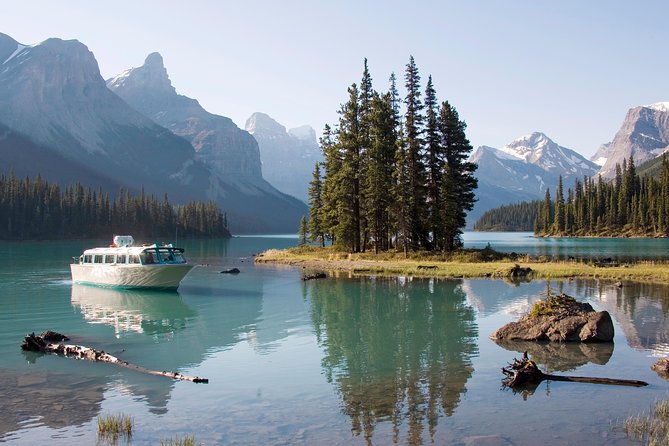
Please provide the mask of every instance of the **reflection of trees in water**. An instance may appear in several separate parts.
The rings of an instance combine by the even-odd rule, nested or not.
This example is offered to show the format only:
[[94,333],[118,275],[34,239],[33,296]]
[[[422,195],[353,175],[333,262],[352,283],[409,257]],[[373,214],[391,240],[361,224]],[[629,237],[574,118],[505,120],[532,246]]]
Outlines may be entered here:
[[361,432],[370,443],[376,424],[385,421],[392,422],[395,443],[400,442],[401,426],[407,426],[407,443],[421,445],[425,424],[432,439],[440,415],[451,416],[466,389],[466,383],[473,373],[471,357],[478,351],[474,309],[466,304],[466,297],[457,281],[417,280],[366,278],[357,280],[334,280],[311,282],[312,318],[319,343],[326,350],[322,365],[328,381],[335,383],[343,401],[343,411],[351,418],[353,432],[358,436]]

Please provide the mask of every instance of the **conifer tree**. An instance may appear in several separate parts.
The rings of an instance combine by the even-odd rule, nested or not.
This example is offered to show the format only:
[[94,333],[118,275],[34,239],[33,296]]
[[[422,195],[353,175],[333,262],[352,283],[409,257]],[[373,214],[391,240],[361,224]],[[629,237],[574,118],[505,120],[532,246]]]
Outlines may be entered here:
[[368,153],[368,160],[367,175],[365,179],[364,190],[366,217],[374,243],[375,252],[389,249],[390,234],[391,228],[390,221],[392,198],[391,192],[393,185],[393,167],[395,163],[395,152],[397,141],[395,133],[395,122],[390,94],[379,95],[377,92],[372,99],[371,126],[371,143]]
[[424,118],[422,113],[424,108],[421,100],[420,81],[420,76],[413,57],[411,56],[405,72],[405,82],[406,94],[404,102],[406,107],[404,126],[404,133],[406,152],[405,159],[409,190],[404,192],[408,194],[407,200],[408,204],[409,244],[412,249],[417,249],[427,243],[427,234],[425,230],[426,203],[425,180],[425,171],[423,155],[423,142],[422,138]]
[[308,192],[309,200],[309,217],[308,221],[309,225],[308,230],[312,241],[320,242],[321,246],[325,247],[325,237],[326,231],[324,223],[323,214],[322,180],[321,181],[320,164],[316,162],[314,169]]
[[301,216],[298,232],[298,244],[299,246],[303,246],[307,244],[308,242],[309,237],[308,230],[308,224],[307,220],[305,216]]
[[444,175],[445,158],[443,146],[439,131],[439,113],[435,89],[434,89],[431,76],[429,76],[425,92],[425,133],[424,133],[427,156],[427,200],[428,210],[429,230],[432,236],[432,244],[435,249],[440,249],[443,247],[438,244],[443,240],[442,231],[443,223],[442,218],[441,199],[442,179]]
[[446,101],[441,104],[439,120],[443,147],[446,159],[445,168],[445,179],[442,187],[443,217],[445,249],[450,251],[462,247],[462,229],[466,226],[466,213],[472,209],[476,200],[475,193],[478,183],[474,175],[477,165],[467,161],[473,149],[465,134],[466,126],[465,122],[459,119],[459,115],[455,108]]

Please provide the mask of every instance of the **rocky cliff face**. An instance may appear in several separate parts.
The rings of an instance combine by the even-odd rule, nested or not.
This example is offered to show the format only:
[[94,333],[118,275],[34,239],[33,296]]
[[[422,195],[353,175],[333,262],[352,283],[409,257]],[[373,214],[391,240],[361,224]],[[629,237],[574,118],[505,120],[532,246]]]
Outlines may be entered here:
[[633,155],[636,165],[654,159],[669,149],[669,102],[661,102],[633,108],[628,111],[621,127],[614,137],[612,141],[602,146],[591,159],[601,165],[600,174],[605,178],[612,178],[615,174],[616,163],[622,165],[624,159],[628,159]]
[[248,133],[240,129],[228,118],[207,112],[196,100],[178,94],[172,85],[160,54],[152,53],[147,57],[143,66],[130,69],[107,81],[107,86],[134,108],[157,123],[189,141],[197,153],[197,158],[201,160],[220,176],[234,176],[249,180],[262,180],[260,155],[257,143]]
[[108,88],[136,109],[173,133],[188,140],[195,151],[195,160],[206,166],[211,172],[205,191],[206,197],[216,201],[228,212],[232,230],[254,231],[279,231],[294,232],[301,216],[308,212],[306,206],[297,200],[280,192],[264,179],[261,170],[260,152],[256,141],[249,133],[238,128],[229,118],[209,113],[196,100],[178,94],[172,85],[160,54],[152,53],[147,57],[143,66],[130,69],[107,81]]
[[314,129],[307,125],[288,130],[269,116],[263,113],[254,113],[246,122],[245,128],[257,141],[260,149],[263,166],[263,176],[281,191],[298,198],[305,202],[308,202],[308,190],[315,164],[323,160]]
[[106,88],[94,56],[86,46],[75,40],[50,39],[33,46],[21,45],[6,35],[0,35],[0,122],[9,129],[25,136],[38,145],[56,153],[61,159],[98,173],[100,177],[115,180],[126,187],[136,189],[143,185],[150,192],[168,191],[176,198],[190,198],[196,195],[182,179],[200,174],[198,168],[190,164],[194,151],[186,141],[173,135],[133,109]]

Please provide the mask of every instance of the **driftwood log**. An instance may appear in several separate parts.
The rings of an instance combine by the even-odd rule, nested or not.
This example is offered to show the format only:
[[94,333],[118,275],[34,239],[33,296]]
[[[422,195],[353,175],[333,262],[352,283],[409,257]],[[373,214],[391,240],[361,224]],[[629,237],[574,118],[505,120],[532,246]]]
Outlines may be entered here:
[[519,390],[526,386],[536,385],[545,380],[554,381],[579,382],[587,383],[630,386],[639,387],[648,386],[647,382],[636,380],[616,379],[592,377],[575,377],[546,374],[542,372],[534,361],[530,360],[525,352],[521,360],[516,358],[507,367],[501,368],[505,377],[502,381],[503,387]]
[[38,336],[34,332],[26,336],[21,347],[23,350],[43,353],[56,354],[61,356],[100,362],[104,362],[114,364],[121,367],[156,376],[162,376],[178,380],[182,380],[191,381],[195,383],[208,383],[208,379],[204,378],[187,376],[176,372],[166,371],[156,371],[132,364],[122,360],[101,350],[97,350],[84,346],[63,344],[62,342],[70,339],[66,336],[55,332],[47,331]]

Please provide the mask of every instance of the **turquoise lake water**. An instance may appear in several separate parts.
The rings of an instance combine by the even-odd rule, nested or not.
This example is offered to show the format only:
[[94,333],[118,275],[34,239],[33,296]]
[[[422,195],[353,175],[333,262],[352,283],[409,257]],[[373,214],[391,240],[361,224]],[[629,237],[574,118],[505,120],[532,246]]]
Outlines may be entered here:
[[[294,237],[269,236],[180,242],[194,268],[176,293],[121,291],[71,284],[68,260],[88,247],[109,242],[0,242],[0,370],[0,441],[12,444],[96,444],[96,417],[120,412],[134,417],[133,445],[157,444],[160,440],[193,434],[199,443],[244,445],[319,444],[488,444],[631,444],[620,428],[626,416],[648,410],[656,400],[669,397],[669,384],[649,369],[658,357],[669,354],[669,286],[626,283],[622,290],[607,282],[585,281],[510,283],[499,280],[439,280],[402,278],[340,278],[302,282],[300,268],[253,265],[252,253],[295,245]],[[533,302],[545,296],[547,287],[565,292],[611,313],[617,333],[613,344],[539,346],[531,344],[497,345],[488,339],[493,330],[525,313]],[[643,252],[659,259],[666,240],[608,240],[609,244],[593,245],[592,239],[534,239],[522,234],[467,234],[467,246],[492,245],[495,249],[555,256],[583,253],[604,257]],[[22,352],[19,346],[25,334],[49,329],[68,334],[71,342],[101,349],[142,367],[210,378],[209,385],[175,381],[102,364]],[[647,388],[634,388],[544,381],[530,396],[501,390],[502,367],[526,350],[546,370],[557,374],[637,379],[651,383]],[[242,270],[238,275],[219,274],[232,266]],[[561,248],[547,254],[547,245]]]

